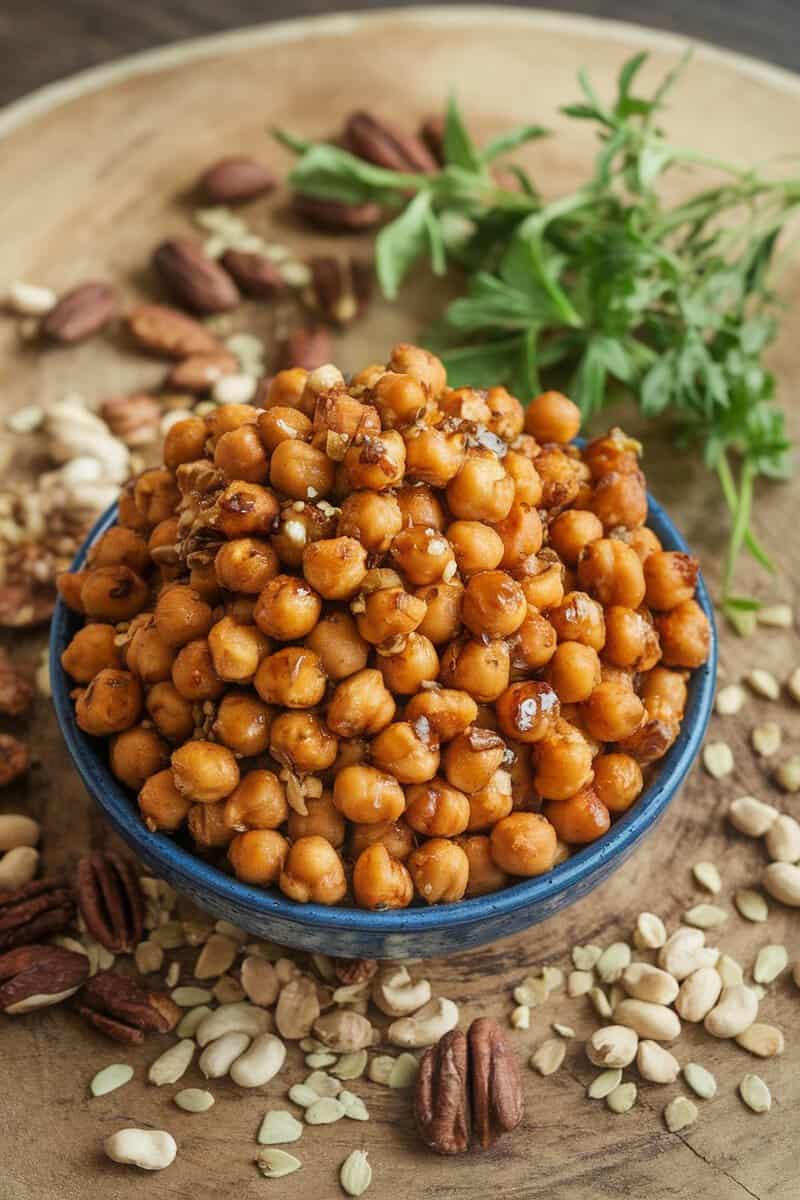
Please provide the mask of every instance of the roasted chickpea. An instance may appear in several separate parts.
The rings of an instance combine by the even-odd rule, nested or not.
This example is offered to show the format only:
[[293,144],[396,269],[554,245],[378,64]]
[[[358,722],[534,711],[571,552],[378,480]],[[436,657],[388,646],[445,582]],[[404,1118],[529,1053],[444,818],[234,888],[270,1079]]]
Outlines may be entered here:
[[230,616],[226,616],[212,626],[208,636],[208,643],[215,671],[219,677],[227,681],[243,683],[253,678],[262,660],[269,654],[270,642],[260,630],[251,624],[241,624]]
[[252,626],[254,625],[253,615],[256,599],[253,595],[235,594],[226,597],[223,605],[225,614],[238,624]]
[[352,445],[347,449],[344,460],[345,471],[351,489],[371,489],[379,491],[395,486],[401,482],[405,473],[406,453],[404,440],[397,431],[388,430],[377,436],[367,436],[361,443]]
[[137,507],[135,501],[135,479],[131,479],[122,485],[118,502],[118,521],[120,525],[147,534],[149,528],[148,523]]
[[619,527],[631,529],[644,524],[647,517],[647,497],[643,473],[638,471],[624,474],[614,471],[603,475],[595,482],[589,507],[600,518],[606,532]]
[[543,531],[541,519],[537,510],[530,505],[515,501],[504,521],[496,523],[495,528],[503,542],[504,549],[501,565],[507,572],[515,569],[532,555],[537,554],[542,545]]
[[335,466],[323,450],[301,441],[289,439],[278,444],[271,456],[269,470],[270,483],[275,489],[296,500],[326,497],[334,486]]
[[653,553],[662,549],[661,543],[657,535],[644,525],[624,532],[624,540],[638,555],[642,564]]
[[513,806],[512,778],[506,770],[497,770],[485,786],[472,793],[467,797],[469,805],[469,820],[467,826],[468,831],[486,830],[511,813]]
[[327,770],[335,762],[338,746],[337,739],[317,716],[311,713],[286,711],[279,714],[272,722],[270,732],[270,752],[272,756],[298,773],[313,773]]
[[660,639],[664,665],[695,669],[707,661],[710,649],[711,632],[708,620],[699,604],[692,599],[683,601],[665,613],[658,614],[655,619],[656,628]]
[[312,542],[304,549],[302,562],[304,575],[309,584],[325,599],[336,600],[349,598],[358,590],[367,572],[365,548],[353,538],[344,536]]
[[319,797],[305,796],[305,803],[307,812],[302,814],[293,809],[289,810],[287,830],[289,838],[294,842],[302,837],[315,836],[324,837],[335,849],[340,849],[344,844],[347,826],[344,818],[336,808],[330,791],[324,791]]
[[508,816],[497,822],[492,829],[490,836],[491,856],[496,865],[511,875],[534,876],[548,871],[553,867],[557,846],[556,831],[548,820],[539,813],[527,812],[513,812]]
[[465,892],[466,898],[472,898],[492,893],[506,886],[509,880],[507,874],[494,863],[491,854],[491,844],[488,836],[480,835],[472,835],[459,838],[457,843],[464,852],[468,861],[469,870],[467,886]]
[[224,434],[217,440],[214,452],[214,464],[228,480],[241,480],[254,483],[260,483],[266,480],[270,464],[263,442],[255,425],[245,424]]
[[157,831],[172,832],[177,831],[184,823],[191,807],[191,800],[179,792],[175,786],[172,771],[166,768],[158,772],[145,781],[138,796],[138,806],[145,825],[153,832]]
[[214,565],[216,576],[220,586],[234,592],[243,592],[249,595],[258,594],[270,580],[276,576],[279,568],[277,554],[269,542],[253,538],[239,538],[222,545],[216,555]]
[[491,417],[491,413],[486,396],[486,391],[469,387],[463,387],[458,389],[446,388],[439,399],[439,407],[449,417],[459,418],[480,425],[488,426]]
[[390,723],[395,713],[395,701],[385,685],[381,672],[374,669],[363,669],[340,682],[334,691],[329,704],[326,718],[329,728],[340,737],[352,738],[365,735],[373,736]]
[[544,509],[552,510],[562,509],[573,503],[578,494],[580,483],[580,475],[579,466],[574,459],[557,446],[551,445],[542,448],[535,461],[535,466],[542,485],[542,493],[541,504]]
[[294,367],[280,371],[272,378],[268,389],[264,408],[268,410],[274,407],[288,407],[304,412],[310,417],[313,411],[313,397],[306,397],[306,386],[309,374],[305,368]]
[[336,775],[333,790],[333,802],[336,807],[347,819],[360,824],[372,824],[378,822],[395,821],[405,810],[405,798],[402,787],[394,777],[373,767],[362,764],[347,766]]
[[241,403],[227,403],[215,407],[205,418],[206,425],[213,447],[226,434],[248,425],[254,426],[258,418],[259,410],[254,405]]
[[320,660],[314,652],[306,648],[292,646],[283,648],[262,660],[254,679],[254,685],[261,698],[270,703],[289,708],[303,709],[312,707],[320,702],[324,696],[327,680]]
[[90,619],[115,623],[131,619],[146,606],[148,598],[148,586],[129,566],[118,564],[98,567],[89,570],[83,578],[80,593],[81,610]]
[[269,533],[280,510],[278,499],[271,490],[257,483],[237,480],[228,484],[219,497],[218,506],[217,527],[224,536],[230,539]]
[[451,643],[443,654],[441,668],[441,680],[443,684],[466,692],[480,703],[492,703],[508,685],[510,674],[510,652],[507,643],[498,639],[487,642],[466,639]]
[[268,749],[273,710],[249,691],[239,691],[231,689],[226,692],[219,704],[212,728],[215,737],[237,755],[247,757],[263,754]]
[[88,684],[98,672],[105,668],[119,669],[122,665],[122,650],[116,643],[116,632],[113,625],[101,623],[89,623],[76,631],[69,644],[61,655],[61,666],[77,683]]
[[110,763],[113,774],[128,787],[137,792],[143,787],[147,779],[167,766],[169,758],[169,753],[166,744],[153,729],[142,725],[136,725],[118,734],[112,739],[110,749]]
[[472,576],[467,583],[464,594],[462,616],[464,623],[475,636],[504,637],[517,631],[524,621],[527,611],[527,603],[521,586],[504,571],[484,571]]
[[601,680],[601,665],[596,650],[579,642],[566,641],[558,645],[550,662],[548,673],[549,682],[557,694],[562,705],[579,703],[586,700]]
[[579,433],[581,422],[581,412],[577,405],[561,393],[556,391],[546,391],[533,398],[529,403],[525,411],[524,428],[540,442],[565,444],[571,442]]
[[427,484],[416,483],[398,487],[395,496],[401,514],[402,526],[406,528],[413,525],[420,525],[441,531],[445,528],[446,520],[443,507],[435,492]]
[[155,628],[160,638],[167,646],[178,648],[195,639],[205,637],[214,622],[211,606],[193,589],[186,584],[175,584],[161,592],[155,607]]
[[72,610],[79,613],[84,613],[81,595],[83,585],[89,573],[86,569],[76,572],[62,571],[56,577],[56,583],[58,594],[65,604]]
[[347,496],[342,505],[337,528],[338,535],[357,540],[369,554],[383,554],[388,550],[393,538],[402,529],[402,515],[396,498],[388,494],[371,491],[356,491]]
[[512,751],[511,761],[505,763],[504,768],[510,776],[512,793],[513,806],[515,810],[536,811],[541,807],[540,798],[536,795],[533,780],[534,775],[532,763],[532,746],[527,746],[520,743],[511,743],[508,748]]
[[162,579],[169,580],[176,578],[182,573],[183,568],[178,555],[177,544],[180,540],[179,519],[176,515],[161,522],[152,529],[146,544],[148,559],[146,566],[150,565],[150,560],[158,565]]
[[413,832],[403,817],[398,820],[367,823],[351,823],[348,844],[348,853],[351,858],[357,858],[366,847],[378,843],[384,845],[391,856],[402,861],[406,860],[415,847],[415,840]]
[[418,627],[418,631],[436,645],[449,641],[458,635],[462,627],[461,617],[464,591],[463,586],[458,582],[440,583],[416,590],[415,596],[425,603],[426,609],[424,616]]
[[355,621],[346,612],[333,612],[323,616],[305,640],[305,645],[317,655],[323,672],[335,683],[363,669],[368,661],[369,646],[359,634]]
[[549,609],[548,617],[556,631],[559,641],[577,641],[598,651],[602,650],[605,643],[605,624],[602,606],[583,591],[570,591],[564,597],[561,603]]
[[630,688],[621,683],[612,681],[604,681],[599,684],[584,703],[583,708],[586,727],[591,736],[602,742],[616,742],[631,735],[640,725],[644,717],[644,708],[640,699]]
[[411,583],[418,586],[428,585],[439,581],[453,561],[453,551],[446,537],[433,528],[416,525],[403,530],[394,537],[390,549],[391,556],[397,570],[401,571]]
[[117,525],[110,528],[91,546],[87,558],[89,568],[124,565],[140,577],[145,575],[150,565],[147,540],[139,533],[126,527]]
[[612,471],[624,474],[637,473],[642,449],[641,444],[634,439],[629,437],[620,428],[613,428],[606,434],[589,442],[584,449],[583,456],[595,480]]
[[188,742],[173,751],[171,760],[174,782],[180,792],[196,803],[210,803],[224,799],[237,787],[240,775],[237,761],[231,749],[213,742],[197,739]]
[[564,719],[559,719],[545,736],[536,743],[533,752],[533,761],[535,768],[534,784],[538,793],[547,800],[565,800],[582,789],[592,779],[592,748],[580,731]]
[[525,619],[515,635],[512,650],[512,670],[528,674],[545,666],[553,658],[557,645],[556,631],[545,616],[533,609],[529,609]]
[[146,700],[147,711],[156,728],[163,737],[172,742],[182,741],[191,736],[194,729],[194,719],[192,702],[180,694],[171,681],[162,681],[152,686],[147,693]]
[[207,639],[202,638],[189,643],[180,650],[174,661],[171,673],[172,681],[179,693],[187,699],[196,702],[216,699],[225,691],[225,682],[216,672],[210,647]]
[[670,610],[693,598],[700,566],[695,558],[679,552],[658,550],[648,556],[644,565],[644,577],[646,585],[645,597],[648,606],[658,610]]
[[272,771],[259,769],[246,773],[225,801],[225,822],[232,832],[242,832],[249,829],[276,829],[286,821],[290,812],[283,784]]
[[307,546],[322,539],[333,537],[336,531],[336,520],[335,511],[332,507],[325,510],[310,502],[296,501],[282,510],[271,538],[271,543],[281,562],[293,568],[298,568],[302,566],[304,552]]
[[605,615],[606,627],[606,642],[604,648],[604,657],[611,665],[643,671],[650,670],[658,661],[661,655],[659,639],[651,620],[644,613],[620,606],[613,606],[606,609]]
[[201,850],[211,850],[228,846],[235,835],[225,819],[226,801],[220,801],[210,804],[193,804],[189,811],[187,821],[189,832],[197,848]]
[[[317,396],[313,416],[314,443],[325,449],[330,445],[341,451],[348,442],[358,440],[366,435],[381,434],[380,416],[374,406],[367,404],[341,390],[325,390]],[[328,439],[328,432],[337,435],[334,439]]]
[[279,882],[289,851],[289,843],[278,831],[270,829],[257,829],[241,833],[230,842],[228,849],[228,859],[237,878],[241,881],[253,885],[265,887]]
[[645,594],[645,583],[642,565],[635,551],[619,539],[600,538],[587,545],[581,555],[578,565],[578,580],[581,588],[592,593],[604,606],[619,605],[636,609],[643,602]]
[[506,754],[506,746],[502,737],[493,730],[473,726],[450,741],[445,747],[442,758],[443,770],[448,782],[454,787],[468,794],[486,787],[502,763]]
[[496,702],[496,715],[501,731],[509,737],[526,744],[539,741],[552,731],[560,714],[559,698],[549,683],[544,682],[528,681],[513,684],[503,692]]
[[679,721],[683,716],[688,693],[685,675],[677,670],[672,670],[658,666],[643,675],[640,682],[639,693],[645,707],[650,715],[670,713]]
[[401,586],[377,589],[364,598],[362,611],[356,610],[356,619],[359,635],[368,642],[377,645],[392,638],[409,634],[418,627],[426,613],[426,605],[423,600],[407,592]]
[[576,567],[583,551],[591,544],[603,538],[603,525],[593,512],[569,509],[559,514],[549,526],[549,538],[550,544],[564,562],[571,567]]
[[405,719],[412,724],[421,720],[426,721],[440,742],[448,742],[463,732],[477,719],[478,709],[473,698],[465,692],[460,690],[436,687],[419,692],[411,698],[405,709]]
[[260,438],[268,452],[272,453],[281,442],[289,440],[309,441],[312,434],[312,421],[302,412],[292,407],[275,405],[259,414],[257,422]]
[[432,777],[429,781],[417,783],[406,789],[406,806],[405,820],[412,830],[430,837],[453,837],[463,832],[467,828],[470,816],[470,801],[465,794],[447,783],[444,779]]
[[441,488],[457,475],[463,463],[466,451],[466,436],[462,431],[450,428],[446,425],[421,427],[415,425],[405,432],[407,477]]
[[463,897],[467,886],[469,874],[469,861],[463,849],[453,841],[445,838],[432,838],[416,849],[408,858],[408,868],[417,894],[429,904],[455,902]]
[[260,593],[253,613],[255,622],[264,633],[281,641],[300,639],[310,633],[319,619],[322,607],[320,598],[305,580],[286,575],[279,575],[269,581]]
[[536,507],[541,503],[542,493],[542,483],[534,464],[530,457],[518,450],[509,450],[503,460],[503,464],[507,474],[514,481],[515,489],[515,502]]
[[524,410],[518,399],[509,393],[505,387],[496,386],[488,389],[485,394],[485,399],[491,415],[487,427],[506,442],[511,442],[522,433],[524,425]]
[[629,736],[618,741],[617,749],[633,758],[642,765],[647,765],[663,757],[674,743],[680,731],[680,722],[671,711],[659,708],[652,714],[646,710],[645,718],[640,726]]
[[418,691],[424,682],[436,680],[439,670],[439,659],[433,644],[427,637],[416,632],[406,635],[403,646],[394,653],[379,652],[377,664],[382,674],[386,687],[395,694],[409,695]]
[[180,496],[173,473],[165,467],[158,467],[143,471],[136,480],[134,488],[134,502],[143,519],[151,527],[172,516],[178,504]]
[[411,723],[404,721],[391,723],[375,736],[370,747],[370,755],[373,763],[377,768],[394,776],[400,783],[409,784],[422,783],[433,778],[438,769],[440,757],[438,743],[427,723]]
[[347,893],[347,885],[342,862],[335,848],[324,838],[317,836],[307,836],[299,839],[291,847],[280,875],[279,885],[283,893],[301,904],[310,902],[327,905],[337,904]]
[[353,893],[358,906],[375,912],[408,907],[413,897],[413,884],[409,872],[401,861],[392,857],[383,842],[376,842],[364,849],[359,855],[353,871]]
[[200,416],[188,415],[183,419],[170,426],[164,438],[163,453],[165,466],[174,471],[180,464],[196,461],[203,458],[205,443],[208,435],[205,421]]
[[393,429],[423,421],[435,411],[435,406],[426,387],[411,375],[387,371],[377,381],[372,389],[370,398],[379,412],[383,427],[387,429]]
[[77,724],[81,730],[93,736],[101,737],[120,732],[135,724],[140,715],[143,697],[140,681],[131,672],[110,668],[104,668],[98,672],[78,698],[75,708]]
[[436,399],[446,387],[446,372],[442,361],[428,350],[406,343],[398,343],[392,348],[388,365],[389,370],[409,377],[420,383],[432,398]]
[[564,586],[565,572],[563,563],[551,549],[545,549],[526,559],[514,569],[514,577],[519,581],[524,593],[529,607],[544,611],[560,605],[564,597]]
[[549,800],[544,806],[544,814],[553,826],[559,838],[569,844],[588,844],[596,840],[608,831],[611,822],[608,809],[598,797],[591,785],[586,785],[576,794],[566,799],[558,800]]
[[592,783],[593,791],[610,813],[617,814],[626,812],[638,797],[643,789],[643,780],[641,768],[638,762],[628,754],[620,753],[609,753],[597,756],[594,761],[594,777]]
[[515,487],[513,479],[507,475],[502,462],[492,450],[479,447],[469,451],[459,472],[448,484],[446,490],[447,501],[451,511],[456,518],[486,522],[492,524],[502,521],[508,514],[514,501]]
[[492,570],[498,566],[503,557],[504,545],[500,534],[490,526],[477,521],[454,521],[447,527],[447,537],[451,544],[459,571],[466,576],[487,570]]

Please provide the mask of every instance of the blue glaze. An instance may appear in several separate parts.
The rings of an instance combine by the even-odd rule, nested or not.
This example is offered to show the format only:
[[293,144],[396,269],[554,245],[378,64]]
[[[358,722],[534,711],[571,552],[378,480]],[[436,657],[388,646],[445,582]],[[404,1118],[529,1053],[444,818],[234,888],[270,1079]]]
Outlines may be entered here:
[[[50,665],[54,707],[67,747],[86,787],[113,825],[151,871],[218,918],[225,918],[254,935],[304,950],[348,957],[392,958],[447,955],[495,941],[546,919],[585,896],[614,872],[658,822],[686,776],[700,748],[711,714],[716,670],[717,646],[712,605],[702,577],[698,582],[698,600],[712,625],[710,660],[692,676],[685,716],[679,737],[661,763],[657,776],[631,809],[599,841],[579,851],[546,875],[523,881],[487,896],[439,906],[416,905],[400,911],[369,912],[355,908],[302,905],[284,898],[278,890],[265,890],[244,884],[186,850],[164,834],[150,832],[142,822],[133,795],[114,778],[108,766],[104,744],[79,730],[69,693],[73,685],[60,664],[60,655],[82,622],[59,599],[51,626]],[[688,552],[687,545],[662,508],[650,496],[648,523],[666,548]],[[75,560],[73,570],[82,566],[89,546],[117,519],[114,505],[97,522]]]

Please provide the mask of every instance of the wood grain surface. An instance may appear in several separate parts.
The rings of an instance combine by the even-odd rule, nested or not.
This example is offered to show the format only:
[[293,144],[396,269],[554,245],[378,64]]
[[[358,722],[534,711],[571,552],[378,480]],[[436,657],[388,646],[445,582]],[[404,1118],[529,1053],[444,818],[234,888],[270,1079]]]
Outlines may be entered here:
[[[532,1028],[514,1036],[525,1055],[543,1040],[555,1019],[578,1030],[561,1071],[545,1080],[525,1070],[527,1108],[523,1127],[487,1154],[445,1161],[423,1151],[413,1135],[407,1097],[360,1082],[373,1120],[307,1130],[296,1147],[303,1171],[280,1182],[263,1181],[253,1166],[255,1132],[266,1108],[282,1103],[287,1085],[279,1080],[251,1095],[222,1080],[212,1086],[217,1106],[206,1116],[181,1113],[170,1101],[175,1088],[156,1089],[144,1084],[146,1065],[164,1048],[156,1037],[138,1051],[118,1046],[83,1028],[71,1011],[52,1011],[0,1026],[0,1195],[3,1200],[127,1200],[154,1195],[170,1200],[205,1200],[234,1191],[237,1197],[337,1197],[337,1167],[353,1147],[367,1148],[375,1172],[370,1197],[481,1200],[490,1192],[513,1198],[675,1200],[686,1198],[789,1200],[798,1195],[796,1130],[800,1109],[799,994],[788,977],[769,987],[760,1014],[788,1035],[785,1056],[764,1063],[688,1028],[677,1045],[679,1061],[696,1060],[716,1073],[720,1093],[701,1107],[697,1125],[677,1135],[666,1131],[661,1113],[682,1087],[641,1084],[636,1108],[621,1117],[583,1095],[592,1073],[579,1040],[596,1025],[584,1001],[555,997],[533,1013]],[[186,226],[185,188],[200,168],[224,150],[266,154],[281,168],[287,160],[265,140],[272,121],[308,133],[325,133],[339,116],[366,99],[379,110],[413,119],[439,107],[450,84],[457,84],[476,132],[494,132],[521,119],[545,120],[562,131],[555,106],[574,98],[576,66],[587,63],[602,93],[631,49],[654,48],[651,78],[676,60],[679,43],[592,23],[494,11],[311,25],[287,38],[256,34],[118,73],[100,88],[64,94],[57,106],[0,117],[2,161],[14,164],[14,188],[6,194],[0,278],[22,277],[62,288],[89,277],[113,277],[129,299],[152,293],[153,283],[142,267],[154,242]],[[483,1012],[507,1018],[512,987],[537,963],[567,964],[572,944],[628,938],[639,910],[655,910],[674,928],[683,909],[702,898],[690,876],[692,862],[714,859],[724,876],[720,902],[731,914],[717,941],[749,970],[760,945],[785,943],[793,960],[800,955],[797,915],[773,903],[768,926],[747,925],[733,910],[732,891],[759,879],[762,849],[726,831],[722,814],[730,797],[750,791],[796,812],[799,804],[778,794],[748,746],[752,725],[774,714],[784,728],[785,752],[799,748],[800,709],[752,698],[739,718],[715,719],[714,733],[733,745],[737,769],[718,783],[697,768],[655,833],[610,882],[555,920],[479,952],[421,965],[436,989],[461,1003],[464,1022]],[[799,84],[780,74],[702,52],[674,99],[667,123],[678,142],[743,161],[764,160],[796,151]],[[4,413],[33,400],[47,403],[76,388],[92,403],[128,388],[156,382],[162,372],[110,335],[75,349],[38,352],[19,346],[11,321],[0,324],[0,407]],[[67,868],[86,847],[106,844],[108,834],[71,768],[46,701],[38,700],[31,738],[36,763],[27,778],[1,794],[0,811],[28,811],[45,822],[44,856],[47,869]],[[713,483],[690,458],[662,441],[648,446],[646,464],[652,487],[697,549],[712,586],[716,581],[725,522]],[[424,276],[410,286],[395,309],[379,305],[339,346],[343,368],[382,357],[393,341],[417,334],[438,301]],[[780,580],[742,579],[772,598],[794,599],[798,489],[791,484],[759,491],[760,529],[783,563]],[[102,1138],[128,1124],[170,1129],[180,1146],[177,1162],[159,1177],[115,1166],[102,1158]],[[585,132],[571,130],[530,150],[529,161],[548,195],[579,180],[593,147]],[[722,631],[722,660],[729,680],[756,664],[770,666],[783,679],[799,657],[795,632],[773,631],[743,643]],[[786,274],[787,315],[772,356],[796,436],[800,377],[800,270]],[[254,226],[288,242],[311,244],[278,203],[248,210]],[[134,1083],[101,1099],[89,1099],[88,1083],[98,1068],[125,1060],[137,1067]],[[757,1117],[743,1107],[735,1089],[747,1070],[760,1073],[773,1090],[773,1112]],[[239,325],[269,334],[270,312],[246,306]],[[14,654],[33,663],[42,639],[14,637]],[[42,464],[33,450],[20,458],[34,480]],[[294,1050],[282,1079],[298,1080],[302,1066]],[[181,1085],[199,1086],[203,1079],[192,1069]]]

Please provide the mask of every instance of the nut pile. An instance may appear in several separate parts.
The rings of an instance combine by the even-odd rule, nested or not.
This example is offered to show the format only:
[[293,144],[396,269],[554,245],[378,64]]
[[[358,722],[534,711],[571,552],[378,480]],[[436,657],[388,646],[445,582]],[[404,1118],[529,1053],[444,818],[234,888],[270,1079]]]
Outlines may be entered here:
[[110,738],[110,769],[134,792],[148,827],[174,834],[185,826],[200,852],[222,856],[241,881],[279,888],[296,902],[339,903],[347,897],[368,910],[457,901],[548,871],[578,846],[593,842],[635,802],[644,785],[643,773],[667,751],[680,731],[689,672],[707,659],[710,628],[694,596],[698,564],[686,555],[665,550],[645,524],[647,503],[638,445],[616,429],[579,450],[571,445],[580,423],[578,409],[560,393],[542,393],[526,409],[503,388],[449,390],[441,361],[418,347],[400,344],[385,366],[369,366],[347,383],[335,367],[279,372],[256,405],[228,404],[170,426],[161,467],[143,471],[122,494],[118,524],[96,542],[82,571],[58,578],[63,599],[87,620],[61,658],[74,681],[77,725],[89,735]]

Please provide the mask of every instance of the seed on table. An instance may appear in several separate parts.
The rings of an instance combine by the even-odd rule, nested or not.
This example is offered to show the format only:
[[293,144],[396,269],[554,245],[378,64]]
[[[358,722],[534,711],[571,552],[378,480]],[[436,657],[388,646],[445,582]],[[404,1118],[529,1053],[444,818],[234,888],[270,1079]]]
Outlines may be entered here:
[[739,1087],[740,1096],[746,1105],[754,1112],[761,1113],[769,1111],[771,1107],[771,1093],[766,1083],[759,1076],[752,1074],[746,1074],[741,1081]]
[[800,866],[783,862],[774,862],[769,864],[762,874],[762,884],[773,898],[790,907],[800,907]]
[[633,938],[635,945],[641,949],[658,949],[664,945],[666,940],[666,931],[663,921],[655,914],[648,912],[643,912],[638,915]]
[[758,624],[762,626],[787,629],[792,628],[794,621],[794,615],[792,607],[785,603],[777,603],[770,605],[764,605],[756,611],[756,619]]
[[651,1040],[644,1040],[639,1043],[636,1062],[638,1070],[644,1079],[659,1084],[666,1084],[674,1082],[680,1070],[680,1065],[673,1055],[667,1050],[656,1042]]
[[746,674],[745,680],[748,685],[755,693],[763,698],[771,700],[778,700],[780,693],[780,686],[775,676],[764,668],[754,668]]
[[557,1039],[548,1039],[537,1048],[530,1060],[530,1065],[544,1077],[554,1073],[562,1065],[566,1051],[566,1046],[563,1040]]
[[239,951],[239,942],[221,933],[215,932],[204,945],[198,957],[194,972],[195,978],[200,979],[216,978],[226,973],[233,964]]
[[279,1178],[287,1175],[299,1169],[302,1164],[297,1158],[287,1152],[274,1148],[270,1148],[260,1151],[255,1161],[262,1175],[268,1178]]
[[594,1008],[600,1018],[607,1018],[611,1016],[612,1012],[612,1007],[606,994],[600,986],[592,986],[589,990],[588,994]]
[[594,984],[594,979],[593,975],[590,971],[576,970],[569,973],[567,984],[567,993],[573,999],[590,992]]
[[158,1086],[173,1084],[179,1080],[188,1068],[192,1061],[196,1047],[194,1042],[187,1038],[176,1043],[161,1054],[150,1066],[148,1072],[148,1081]]
[[391,1088],[400,1090],[408,1088],[414,1085],[419,1069],[419,1061],[411,1054],[406,1052],[400,1055],[395,1059],[388,1078],[388,1083]]
[[194,1088],[187,1088],[178,1092],[173,1098],[175,1104],[185,1111],[196,1114],[208,1111],[213,1105],[215,1101],[211,1093],[202,1089]]
[[727,912],[719,907],[711,904],[698,904],[682,914],[682,921],[686,924],[703,930],[716,928],[722,925],[727,919]]
[[795,863],[800,859],[800,823],[793,817],[782,813],[773,823],[765,837],[765,846],[771,861]]
[[790,695],[796,702],[800,703],[800,667],[796,667],[787,680],[787,689]]
[[767,902],[762,894],[752,889],[738,889],[734,896],[734,902],[741,916],[747,920],[756,923],[762,923],[767,920],[769,913]]
[[756,982],[762,984],[772,983],[786,968],[789,960],[787,949],[783,945],[769,944],[759,950],[753,970],[753,976]]
[[738,1045],[759,1057],[767,1058],[782,1054],[785,1047],[784,1033],[776,1027],[765,1023],[754,1022],[751,1026],[735,1039]]
[[554,1022],[552,1025],[552,1029],[560,1036],[566,1039],[570,1039],[575,1037],[575,1030],[570,1026]]
[[94,1076],[90,1084],[91,1094],[95,1097],[103,1096],[123,1086],[133,1078],[134,1070],[129,1064],[116,1063],[112,1064],[101,1070]]
[[202,1005],[187,1011],[178,1025],[176,1029],[176,1033],[179,1038],[186,1039],[194,1038],[193,1037],[198,1027],[206,1017],[211,1014],[212,1009],[206,1005]]
[[325,1068],[331,1066],[337,1062],[337,1056],[328,1052],[314,1052],[305,1057],[305,1064],[313,1069]]
[[360,1197],[369,1188],[372,1177],[372,1171],[366,1151],[355,1150],[345,1159],[340,1168],[339,1177],[342,1188],[347,1194],[353,1197]]
[[208,1004],[213,998],[212,992],[206,989],[189,986],[176,987],[171,993],[171,997],[175,1004],[182,1008],[193,1008],[202,1005]]
[[591,971],[595,966],[603,952],[601,947],[591,944],[585,945],[576,945],[572,950],[572,959],[574,967],[580,971]]
[[779,815],[779,811],[773,806],[762,802],[751,796],[742,796],[732,801],[727,814],[732,825],[740,832],[750,837],[757,838],[765,835]]
[[587,1089],[587,1096],[592,1099],[603,1099],[613,1091],[621,1083],[622,1077],[622,1071],[617,1068],[604,1071],[597,1075],[592,1081]]
[[716,712],[720,715],[736,715],[742,708],[746,699],[746,694],[744,689],[738,682],[724,687],[717,693],[715,704]]
[[730,746],[724,742],[710,742],[705,744],[702,755],[704,768],[713,778],[720,779],[730,775],[734,768],[734,760]]
[[697,1063],[689,1062],[683,1068],[683,1076],[689,1087],[700,1097],[704,1099],[711,1099],[716,1095],[717,1087],[716,1080],[712,1073]]
[[345,1117],[352,1120],[367,1121],[370,1119],[368,1111],[362,1099],[351,1092],[347,1090],[343,1090],[339,1095],[337,1099],[344,1109],[344,1113]]
[[265,1114],[257,1135],[258,1144],[271,1145],[293,1142],[299,1140],[302,1135],[304,1127],[288,1110],[273,1110]]
[[664,1117],[665,1123],[670,1132],[677,1132],[691,1125],[697,1120],[698,1114],[697,1106],[689,1099],[679,1095],[671,1101],[664,1109]]
[[362,1076],[367,1067],[368,1055],[366,1049],[347,1053],[340,1056],[336,1065],[331,1067],[331,1074],[342,1080],[353,1080]]
[[774,756],[780,748],[782,741],[782,729],[778,723],[769,721],[755,726],[751,732],[751,743],[755,752],[762,758],[768,758]]
[[793,755],[782,764],[778,768],[775,773],[775,778],[778,785],[786,791],[793,794],[800,791],[800,755]]
[[323,1124],[334,1123],[345,1116],[345,1107],[339,1100],[332,1097],[319,1098],[305,1109],[304,1117],[308,1124]]
[[692,869],[693,875],[698,884],[706,890],[716,895],[721,890],[722,882],[719,871],[714,863],[707,861],[701,861],[693,865]]
[[614,942],[604,950],[597,961],[595,970],[603,982],[610,983],[616,982],[621,976],[625,968],[631,963],[631,947],[625,942]]
[[528,977],[514,989],[513,996],[518,1005],[525,1005],[530,1008],[539,1006],[547,1000],[549,992],[546,982],[543,977]]
[[321,1070],[315,1070],[310,1073],[304,1081],[305,1086],[310,1088],[315,1092],[318,1097],[337,1097],[342,1090],[342,1086],[341,1082],[325,1072]]
[[623,1114],[629,1111],[635,1104],[637,1097],[637,1088],[635,1083],[628,1082],[619,1085],[606,1096],[606,1103],[609,1109],[618,1114]]

